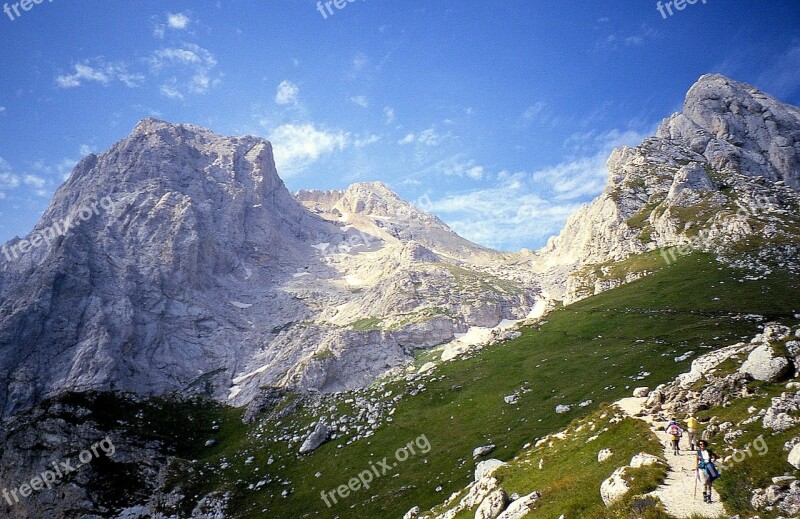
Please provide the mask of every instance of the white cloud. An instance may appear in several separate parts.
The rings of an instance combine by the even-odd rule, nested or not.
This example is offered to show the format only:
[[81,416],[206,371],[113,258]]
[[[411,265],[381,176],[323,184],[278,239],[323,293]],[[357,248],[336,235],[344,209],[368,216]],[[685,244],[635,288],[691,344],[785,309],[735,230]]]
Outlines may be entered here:
[[172,75],[166,79],[160,88],[162,94],[171,98],[182,99],[188,94],[204,94],[221,82],[221,75],[214,72],[217,62],[215,56],[207,50],[195,44],[186,44],[181,48],[163,48],[155,51],[145,60],[156,75],[169,71]]
[[[613,130],[605,132],[590,132],[572,135],[565,144],[573,152],[560,163],[530,173],[501,171],[497,176],[499,184],[492,187],[445,195],[432,203],[432,209],[457,232],[466,238],[486,246],[511,250],[544,245],[547,238],[559,232],[569,216],[583,204],[600,193],[606,184],[608,175],[605,163],[612,149],[621,145],[637,145],[648,133]],[[456,156],[426,169],[425,173],[437,172],[468,177],[477,177],[479,171],[485,178],[485,171],[473,161]]]
[[6,107],[2,106],[0,106],[0,113],[4,113],[6,111]]
[[155,24],[153,34],[155,38],[163,39],[166,33],[167,29],[182,30],[186,29],[192,21],[190,17],[183,13],[168,13],[166,15],[166,23],[162,23],[160,16],[153,17]]
[[405,144],[410,144],[416,142],[423,145],[430,146],[437,146],[446,138],[452,137],[450,133],[440,134],[433,128],[429,128],[422,131],[417,134],[413,133],[408,133],[405,137],[398,141],[398,144],[404,145]]
[[127,66],[124,62],[112,63],[105,63],[100,57],[93,60],[86,60],[82,63],[77,63],[73,65],[74,73],[61,75],[56,77],[56,83],[59,88],[73,88],[78,87],[87,82],[94,82],[105,86],[114,81],[119,81],[131,88],[140,86],[144,80],[146,76],[135,73],[128,73]]
[[184,95],[180,91],[177,86],[177,79],[173,78],[160,86],[160,92],[167,97],[175,99],[184,100]]
[[24,184],[40,188],[46,186],[46,181],[44,178],[34,175],[28,174],[24,176],[23,181]]
[[63,180],[67,180],[69,177],[72,171],[78,163],[79,161],[74,159],[68,158],[64,158],[56,167],[56,169],[61,176]]
[[532,121],[543,109],[546,103],[539,101],[532,105],[527,108],[523,113],[522,117],[527,121]]
[[476,190],[467,193],[450,195],[431,202],[431,211],[442,217],[458,233],[468,239],[489,247],[513,250],[536,243],[542,243],[550,236],[558,232],[566,220],[581,204],[554,204],[542,198],[521,180],[522,174],[514,174],[496,187]]
[[445,136],[438,134],[432,127],[421,132],[417,137],[417,142],[429,146],[435,146],[439,144]]
[[398,141],[398,144],[408,144],[412,143],[416,140],[416,136],[414,133],[410,133],[405,136],[405,137]]
[[374,134],[364,138],[358,138],[353,141],[355,147],[359,148],[373,144],[379,142],[381,139],[381,137]]
[[365,108],[369,106],[368,99],[364,96],[360,95],[358,96],[354,96],[350,98],[350,101],[358,106]]
[[432,175],[456,176],[462,178],[469,178],[475,180],[480,180],[484,178],[486,172],[484,167],[476,163],[474,159],[465,160],[463,154],[458,154],[442,160],[416,173],[415,176],[420,176],[429,177]]
[[0,159],[0,199],[6,198],[6,191],[16,188],[20,185],[20,178],[12,172],[11,167],[1,156]]
[[554,166],[545,168],[535,172],[531,175],[532,179],[550,187],[556,200],[572,200],[594,196],[601,192],[607,181],[608,174],[606,164],[608,158],[612,150],[623,145],[637,145],[648,135],[653,133],[643,133],[632,131],[611,130],[606,132],[600,132],[592,131],[580,134],[573,134],[565,143],[580,155],[568,159]]
[[74,67],[75,73],[59,76],[56,79],[58,86],[62,88],[68,88],[80,86],[82,81],[90,81],[97,82],[104,85],[108,84],[109,80],[108,76],[101,70],[95,69],[88,65],[84,64],[75,64]]
[[283,80],[276,89],[275,102],[280,105],[297,104],[299,93],[299,87],[293,83],[287,80]]
[[37,196],[44,197],[48,197],[50,193],[45,188],[48,182],[44,178],[34,175],[29,174],[24,176],[23,183],[34,188],[34,192]]
[[387,124],[391,124],[395,119],[395,109],[389,106],[385,106],[384,109],[385,123]]
[[276,166],[280,175],[285,178],[299,173],[315,162],[323,155],[343,150],[350,145],[350,135],[343,132],[330,132],[318,129],[312,124],[295,125],[291,124],[284,124],[273,130],[267,139],[273,144]]
[[185,29],[190,24],[191,20],[188,16],[182,13],[167,13],[167,22],[170,28],[181,30]]
[[595,45],[595,50],[600,50],[609,49],[616,50],[622,47],[635,46],[641,45],[645,42],[658,36],[658,32],[646,24],[641,24],[636,32],[627,35],[620,33],[613,33],[609,34],[604,38],[597,41]]

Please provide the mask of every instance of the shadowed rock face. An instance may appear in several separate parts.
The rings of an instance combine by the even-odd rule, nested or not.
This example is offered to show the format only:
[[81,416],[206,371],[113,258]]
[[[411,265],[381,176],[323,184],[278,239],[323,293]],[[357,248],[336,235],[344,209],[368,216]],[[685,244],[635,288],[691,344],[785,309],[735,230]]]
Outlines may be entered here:
[[[0,260],[0,415],[9,415],[61,390],[113,389],[145,394],[200,392],[238,404],[246,403],[264,385],[333,391],[366,385],[378,375],[408,360],[413,349],[443,343],[471,325],[493,326],[503,319],[524,317],[535,302],[532,284],[508,293],[473,287],[439,265],[438,247],[467,269],[472,255],[483,265],[504,261],[504,256],[461,239],[439,220],[414,209],[380,184],[362,184],[349,189],[342,210],[352,222],[326,219],[298,203],[276,174],[270,142],[254,137],[221,137],[203,128],[146,119],[130,135],[103,153],[85,158],[55,195],[49,208],[29,237],[9,241]],[[368,316],[392,326],[351,327],[352,323]],[[52,233],[53,226],[66,221],[78,222],[63,233]],[[25,243],[49,234],[34,247]]]
[[[274,317],[290,311],[302,314],[301,304],[269,288],[290,275],[294,260],[310,253],[306,240],[332,232],[329,226],[300,207],[276,174],[269,142],[250,137],[223,138],[194,126],[172,125],[151,119],[140,122],[131,135],[100,155],[92,155],[83,160],[57,194],[32,236],[53,223],[75,218],[80,209],[102,199],[113,201],[48,245],[44,244],[9,262],[3,257],[0,299],[0,404],[6,414],[37,400],[49,392],[63,387],[117,389],[148,393],[185,389],[202,374],[233,367],[281,320]],[[231,300],[262,305],[261,319],[252,322]]]

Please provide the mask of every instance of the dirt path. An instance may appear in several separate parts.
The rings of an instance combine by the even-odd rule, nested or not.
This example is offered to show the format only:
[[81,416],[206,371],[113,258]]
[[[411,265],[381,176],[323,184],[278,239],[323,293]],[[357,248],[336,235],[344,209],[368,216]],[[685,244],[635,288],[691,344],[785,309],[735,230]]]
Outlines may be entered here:
[[[665,446],[663,456],[667,461],[669,469],[665,482],[651,494],[661,500],[669,514],[680,519],[692,517],[703,517],[714,518],[727,516],[716,490],[713,491],[711,504],[703,503],[702,490],[702,483],[697,482],[697,498],[694,497],[696,460],[695,451],[681,450],[679,455],[674,455],[670,447],[669,437],[663,430],[666,422],[654,422],[653,417],[649,415],[636,416],[642,409],[646,398],[625,398],[616,403],[629,416],[638,418],[648,423],[652,430]],[[688,448],[688,440],[684,437],[681,443],[682,448]]]

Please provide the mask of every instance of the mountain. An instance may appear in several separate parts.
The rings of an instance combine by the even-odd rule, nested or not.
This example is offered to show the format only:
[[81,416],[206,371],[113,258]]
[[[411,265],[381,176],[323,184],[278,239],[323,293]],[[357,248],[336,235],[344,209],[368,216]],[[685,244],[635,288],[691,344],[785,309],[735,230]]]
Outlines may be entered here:
[[[253,137],[221,137],[199,127],[146,120],[108,152],[82,160],[25,243],[13,239],[0,254],[0,391],[6,417],[0,425],[0,488],[12,488],[105,438],[117,448],[23,501],[0,501],[0,513],[10,517],[390,517],[522,517],[676,517],[666,491],[671,458],[641,466],[633,462],[661,457],[657,425],[666,414],[699,413],[715,450],[730,460],[763,434],[770,453],[735,467],[716,485],[727,512],[773,519],[795,510],[800,475],[798,406],[800,335],[798,240],[798,111],[740,82],[704,75],[690,90],[683,108],[640,145],[616,150],[609,160],[609,181],[603,193],[571,218],[562,232],[538,252],[500,253],[472,244],[379,183],[358,183],[344,190],[288,193],[275,171],[269,143]],[[611,407],[634,391],[653,394],[640,413]],[[75,215],[80,222],[61,234],[52,227]]]
[[536,269],[543,270],[559,265],[569,265],[577,272],[555,297],[569,302],[617,285],[594,276],[587,276],[578,268],[584,265],[620,261],[634,254],[693,243],[701,248],[723,253],[742,239],[757,237],[785,250],[778,251],[789,261],[798,258],[796,245],[800,182],[800,109],[782,103],[752,87],[718,75],[705,75],[686,94],[682,112],[663,121],[656,134],[635,147],[624,147],[614,151],[608,161],[609,178],[602,195],[572,215],[559,235],[550,239],[533,262]]
[[83,158],[30,235],[7,243],[0,259],[0,407],[6,416],[63,390],[120,390],[139,394],[202,393],[236,404],[246,404],[264,385],[333,391],[363,386],[382,373],[411,359],[415,350],[447,342],[472,327],[494,327],[504,320],[524,318],[535,305],[537,290],[533,277],[523,270],[503,267],[508,257],[461,239],[437,218],[418,211],[380,184],[357,184],[342,194],[301,193],[295,199],[277,175],[269,142],[253,137],[221,137],[203,128],[148,119],[139,123],[130,135],[103,153]]

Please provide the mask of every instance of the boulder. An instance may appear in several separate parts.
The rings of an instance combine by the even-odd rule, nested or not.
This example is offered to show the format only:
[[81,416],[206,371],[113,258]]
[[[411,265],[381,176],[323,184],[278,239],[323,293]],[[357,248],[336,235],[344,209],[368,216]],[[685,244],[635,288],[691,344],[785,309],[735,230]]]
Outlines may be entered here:
[[638,387],[634,389],[633,393],[633,397],[639,398],[643,398],[648,396],[650,392],[648,387]]
[[793,447],[788,456],[788,462],[797,469],[800,469],[800,442]]
[[659,390],[654,390],[656,391],[651,392],[648,397],[645,403],[645,408],[651,408],[664,403],[664,396],[663,392]]
[[791,415],[800,410],[800,394],[794,393],[783,393],[778,397],[772,398],[770,407],[766,411],[763,417],[762,424],[765,429],[769,429],[780,432],[788,430],[795,425],[799,420]]
[[563,414],[568,412],[572,409],[570,405],[557,405],[555,409],[556,413],[559,414]]
[[304,454],[309,453],[315,450],[326,441],[327,441],[330,434],[330,429],[321,419],[317,424],[315,428],[304,441],[300,448],[299,453]]
[[416,519],[420,516],[421,510],[419,506],[414,506],[414,507],[407,511],[405,515],[404,514],[403,519]]
[[777,355],[773,348],[767,344],[763,344],[751,352],[747,359],[740,368],[739,372],[747,374],[757,380],[768,382],[778,382],[788,377],[791,373],[792,367],[789,361],[784,357]]
[[630,464],[631,468],[638,468],[646,466],[650,466],[660,462],[660,458],[656,456],[642,452],[634,456],[631,460]]
[[507,464],[497,459],[490,459],[478,463],[475,470],[474,475],[474,480],[478,481],[486,477],[490,476],[499,468]]
[[476,511],[475,515],[475,519],[496,519],[505,509],[508,503],[508,497],[506,493],[501,487],[492,491],[489,495],[485,497]]
[[515,500],[509,505],[507,509],[500,514],[497,519],[520,519],[527,515],[533,508],[536,502],[540,499],[541,495],[540,493],[534,491],[527,495]]
[[599,451],[597,461],[601,463],[613,456],[613,452],[609,449],[603,449]]
[[465,497],[461,501],[458,507],[469,509],[471,509],[477,506],[493,491],[498,488],[499,484],[498,480],[493,477],[485,477],[474,483]]
[[474,449],[472,454],[473,458],[481,457],[489,454],[497,447],[493,444],[489,444],[489,445],[478,447]]
[[630,490],[624,478],[626,467],[622,467],[615,470],[611,476],[601,483],[600,494],[604,504],[608,507],[620,499]]

